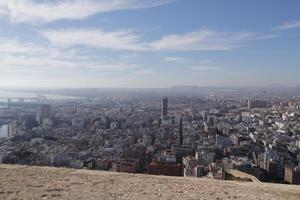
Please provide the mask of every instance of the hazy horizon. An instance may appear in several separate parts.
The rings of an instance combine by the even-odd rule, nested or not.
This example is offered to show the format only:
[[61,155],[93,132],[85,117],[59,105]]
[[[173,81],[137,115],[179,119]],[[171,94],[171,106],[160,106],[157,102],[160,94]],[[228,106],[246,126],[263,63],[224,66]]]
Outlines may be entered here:
[[300,2],[275,0],[271,1],[197,0],[186,1],[182,0],[91,0],[87,1],[73,0],[20,0],[0,1],[0,87],[19,88],[164,88],[180,86],[217,87],[264,87],[272,85],[287,86],[299,86],[300,62]]
[[268,85],[257,85],[233,86],[226,86],[214,85],[216,86],[209,85],[205,86],[197,85],[177,85],[162,87],[150,87],[152,86],[146,87],[116,87],[86,87],[73,87],[69,86],[63,87],[64,86],[58,87],[50,87],[44,86],[46,87],[23,86],[25,87],[17,86],[16,87],[10,86],[6,87],[4,86],[0,86],[0,91],[7,90],[5,91],[14,90],[18,90],[20,91],[25,90],[23,91],[30,90],[59,90],[68,89],[72,90],[81,89],[103,89],[107,90],[112,89],[112,90],[121,89],[125,89],[131,90],[138,89],[142,90],[143,89],[149,90],[153,89],[153,90],[157,89],[188,88],[221,88],[244,89],[242,88],[257,89],[272,88],[274,89],[279,88],[277,89],[286,88],[299,88],[300,84],[296,85],[287,85],[275,84],[272,84]]

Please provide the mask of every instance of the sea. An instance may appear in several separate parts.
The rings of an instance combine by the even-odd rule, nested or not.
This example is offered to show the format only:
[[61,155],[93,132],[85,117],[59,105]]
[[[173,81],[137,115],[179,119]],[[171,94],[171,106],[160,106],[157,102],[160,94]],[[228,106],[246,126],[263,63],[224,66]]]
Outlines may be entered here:
[[40,96],[38,95],[42,95],[42,96],[47,98],[48,99],[81,99],[78,97],[67,96],[61,95],[56,95],[44,93],[40,93],[26,92],[16,91],[0,90],[0,101],[1,99],[16,98],[36,98]]

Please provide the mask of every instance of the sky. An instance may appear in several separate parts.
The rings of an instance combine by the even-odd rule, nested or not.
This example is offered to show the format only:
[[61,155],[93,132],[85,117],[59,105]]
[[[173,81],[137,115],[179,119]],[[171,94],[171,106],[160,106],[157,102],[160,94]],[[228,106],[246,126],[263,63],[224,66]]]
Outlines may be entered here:
[[274,0],[270,1],[252,0],[70,0],[0,0],[0,87],[46,87],[81,88],[90,87],[159,88],[183,85],[228,87],[233,86],[258,86],[281,85],[291,86],[300,84],[300,0]]

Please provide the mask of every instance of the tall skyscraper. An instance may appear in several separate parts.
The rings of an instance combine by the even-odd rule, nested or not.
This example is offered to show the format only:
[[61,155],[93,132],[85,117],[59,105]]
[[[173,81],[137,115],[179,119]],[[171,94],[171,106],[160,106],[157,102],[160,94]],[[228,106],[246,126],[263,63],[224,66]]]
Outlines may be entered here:
[[162,119],[164,119],[168,114],[168,98],[166,97],[164,97],[162,103]]
[[179,126],[180,132],[180,144],[182,147],[183,143],[183,129],[182,116],[180,116],[180,120],[179,124],[180,128]]
[[36,118],[39,124],[42,125],[43,125],[43,121],[46,119],[51,119],[51,106],[49,105],[41,105],[40,109],[37,113]]
[[248,98],[248,103],[247,101],[248,105],[246,106],[248,106],[248,110],[251,110],[252,108],[252,103],[250,98]]
[[18,124],[16,120],[11,121],[8,125],[8,137],[13,137],[17,134],[18,130]]
[[42,105],[41,108],[41,113],[42,117],[46,119],[46,118],[49,119],[51,118],[51,106],[49,105]]

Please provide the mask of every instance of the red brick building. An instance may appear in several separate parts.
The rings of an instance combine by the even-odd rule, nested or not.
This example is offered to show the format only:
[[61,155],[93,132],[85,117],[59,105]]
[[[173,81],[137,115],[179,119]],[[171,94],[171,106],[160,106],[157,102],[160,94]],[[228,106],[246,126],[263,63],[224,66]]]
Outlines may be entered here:
[[180,164],[163,164],[155,162],[151,162],[148,166],[148,174],[157,175],[175,176],[181,176],[182,174],[182,168]]
[[123,158],[125,159],[120,159],[112,163],[112,166],[111,171],[119,172],[130,173],[136,173],[138,172],[139,160],[137,159],[127,158]]

